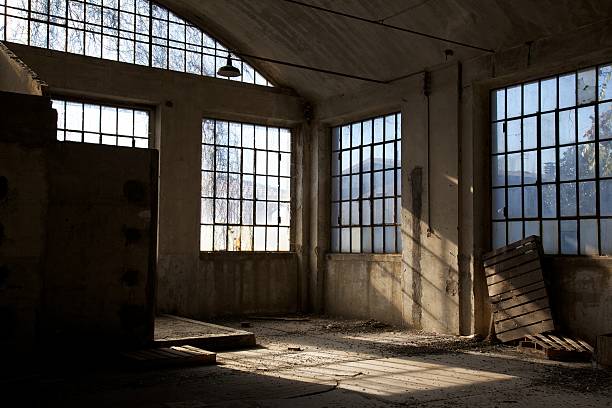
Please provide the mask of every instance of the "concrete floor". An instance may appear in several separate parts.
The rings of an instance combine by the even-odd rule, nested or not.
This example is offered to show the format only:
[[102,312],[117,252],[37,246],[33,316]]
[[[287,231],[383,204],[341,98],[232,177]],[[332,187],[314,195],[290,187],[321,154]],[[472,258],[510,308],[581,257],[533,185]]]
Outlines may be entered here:
[[[251,330],[256,334],[260,347],[255,349],[218,353],[216,366],[197,367],[148,371],[122,370],[112,366],[100,367],[85,366],[75,367],[48,366],[42,370],[0,377],[0,388],[5,388],[3,395],[18,399],[20,406],[85,406],[197,408],[205,407],[361,407],[404,406],[453,407],[461,406],[480,407],[555,406],[612,407],[612,372],[593,369],[590,364],[548,362],[528,358],[505,347],[489,347],[473,341],[449,336],[436,336],[405,331],[367,322],[314,318],[306,322],[253,321]],[[238,320],[221,323],[238,328]]]

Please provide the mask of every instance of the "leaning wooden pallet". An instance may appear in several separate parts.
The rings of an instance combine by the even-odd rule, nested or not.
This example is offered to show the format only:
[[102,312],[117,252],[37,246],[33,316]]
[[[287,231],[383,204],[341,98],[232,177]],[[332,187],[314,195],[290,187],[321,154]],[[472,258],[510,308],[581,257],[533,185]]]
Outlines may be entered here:
[[542,271],[542,252],[540,240],[537,236],[532,236],[522,240],[488,253],[483,257],[489,297],[492,308],[495,331],[498,339],[504,342],[521,339],[528,335],[534,335],[544,333],[555,329],[547,292]]

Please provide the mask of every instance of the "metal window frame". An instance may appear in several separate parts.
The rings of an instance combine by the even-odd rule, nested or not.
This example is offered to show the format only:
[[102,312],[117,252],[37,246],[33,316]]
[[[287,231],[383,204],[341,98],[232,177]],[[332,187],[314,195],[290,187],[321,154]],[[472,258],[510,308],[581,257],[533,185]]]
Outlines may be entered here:
[[[136,139],[141,140],[147,140],[147,148],[151,149],[154,148],[154,134],[155,110],[151,107],[144,105],[104,101],[100,100],[54,94],[49,97],[54,102],[56,101],[64,103],[64,123],[60,126],[58,116],[58,122],[57,131],[64,132],[64,139],[57,141],[64,142],[89,143],[84,141],[85,134],[97,134],[99,138],[97,144],[106,146],[110,146],[130,148],[145,148],[135,146]],[[67,129],[66,126],[67,121],[66,108],[66,103],[76,103],[81,105],[81,130]],[[85,131],[85,105],[91,105],[99,108],[99,114],[100,132],[95,132]],[[119,125],[118,109],[130,110],[132,113],[132,135],[123,135],[118,133]],[[102,108],[111,108],[116,109],[115,122],[116,131],[113,133],[102,132]],[[148,132],[146,137],[135,136],[135,112],[146,112],[148,119]],[[117,144],[117,139],[115,145],[102,143],[103,136],[132,138],[132,146],[121,146]],[[67,132],[80,133],[81,141],[70,141],[65,138]]]
[[[50,12],[51,0],[46,0],[46,13],[42,13],[32,10],[32,0],[27,0],[27,9],[3,4],[5,12],[0,14],[0,18],[4,16],[4,41],[8,41],[7,36],[8,30],[7,17],[16,18],[26,22],[26,45],[33,46],[31,39],[31,27],[33,23],[41,23],[46,25],[46,40],[43,48],[57,50],[57,48],[51,48],[50,40],[51,26],[60,27],[66,30],[62,52],[75,53],[68,50],[69,40],[69,29],[79,32],[82,37],[82,52],[74,54],[143,66],[136,62],[137,49],[139,44],[148,47],[148,67],[224,79],[229,79],[217,75],[217,58],[227,58],[228,50],[213,37],[204,30],[165,7],[150,0],[145,0],[148,4],[148,15],[140,14],[136,2],[132,11],[126,11],[121,7],[121,3],[117,0],[117,7],[105,6],[101,1],[99,5],[88,0],[70,0],[83,6],[83,21],[70,15],[70,2],[66,0],[64,15],[60,17]],[[244,77],[244,61],[235,56],[231,57],[239,67],[242,73],[240,77],[230,79],[234,81],[269,87],[274,86],[271,82],[251,66],[253,77],[251,82],[247,82]],[[162,46],[165,50],[166,58],[165,67],[154,67],[153,62],[153,48],[159,41],[166,42]],[[87,54],[87,34],[100,35],[100,54],[95,56]],[[183,41],[174,41],[169,38],[170,22],[184,26],[185,37]],[[183,70],[170,69],[170,54],[171,50],[183,51]],[[200,73],[188,72],[187,67],[187,55],[189,51],[199,55],[200,63]],[[116,58],[104,58],[104,37],[112,38],[117,43]],[[133,46],[132,55],[133,61],[122,61],[120,48],[121,40],[131,41]],[[87,21],[87,4],[99,7],[101,19],[99,23]],[[116,12],[118,17],[117,28],[105,26],[104,13],[106,9]],[[166,22],[166,37],[160,37],[153,34],[153,20]],[[148,19],[148,34],[143,34],[136,31],[137,16]],[[187,41],[187,28],[193,28],[200,32],[200,45]],[[213,57],[215,62],[213,75],[204,74],[204,61],[205,57]],[[133,16],[134,24],[126,29],[121,28],[121,13]],[[153,17],[153,6],[165,11],[166,18]],[[214,41],[214,47],[204,46],[205,36]],[[9,12],[18,13],[24,13],[26,17],[9,16]],[[263,83],[258,83],[257,75],[264,79]],[[147,36],[147,41],[139,40],[142,36]],[[178,22],[170,17],[175,16]],[[44,16],[43,20],[36,16]]]
[[[213,148],[213,159],[212,170],[205,170],[201,165],[201,176],[205,173],[211,174],[213,182],[212,189],[212,196],[205,196],[201,189],[200,200],[200,206],[204,205],[202,200],[211,200],[213,206],[212,223],[204,223],[200,217],[200,228],[205,226],[212,227],[212,250],[202,250],[200,245],[201,252],[264,252],[287,253],[292,251],[293,209],[293,200],[294,178],[292,169],[293,165],[294,135],[291,128],[265,125],[261,124],[211,118],[203,118],[202,127],[207,121],[212,122],[215,140],[211,143],[201,142],[201,159],[203,160],[203,146],[209,146]],[[223,200],[228,207],[230,201],[239,201],[239,223],[231,223],[227,213],[225,222],[216,222],[216,200]],[[230,250],[230,227],[237,227],[241,233],[243,226],[253,230],[250,245],[251,250],[238,248],[234,250]],[[227,197],[217,197],[216,182],[218,174],[226,175],[228,182]],[[240,171],[230,171],[229,154],[230,149],[240,150]],[[218,171],[217,160],[217,148],[224,148],[228,150],[227,169]],[[231,174],[239,177],[239,198],[230,197],[229,190],[229,180]],[[230,145],[229,135],[231,124],[240,126],[240,146]],[[217,143],[217,123],[226,123],[228,139],[227,144]],[[215,249],[215,236],[217,227],[226,228],[224,249]],[[253,151],[253,173],[244,173],[244,150]],[[245,147],[243,141],[244,126],[253,126],[253,147]],[[243,176],[251,176],[253,180],[252,198],[245,196],[243,189]],[[263,244],[265,249],[255,249],[255,228],[263,228],[265,235]],[[270,150],[268,144],[268,136],[271,129],[278,132],[278,150]],[[249,201],[252,205],[252,224],[246,224],[243,215],[243,204]],[[265,128],[265,148],[258,148],[256,140],[256,127]],[[263,152],[266,156],[266,169],[264,174],[257,171],[257,152]],[[278,191],[277,199],[269,199],[268,194],[270,177],[278,180],[276,187]],[[270,154],[278,154],[278,162],[276,168],[276,175],[269,173],[268,158]],[[257,177],[265,177],[265,198],[263,199],[257,197]],[[280,232],[283,227],[287,229],[289,244],[286,250],[280,250]],[[281,150],[280,139],[281,130],[288,132],[290,140],[289,150]],[[257,203],[265,203],[265,223],[258,223],[256,218],[257,210]],[[277,222],[269,222],[268,217],[268,203],[277,204]],[[268,230],[272,228],[276,228],[276,249],[268,249]],[[282,154],[288,155],[290,175],[286,176],[280,174],[282,166]],[[289,187],[289,196],[287,200],[282,200],[280,188],[282,180],[287,180]],[[288,223],[281,220],[280,211],[281,205],[288,205]]]
[[[525,223],[531,221],[539,222],[539,235],[543,237],[545,221],[555,222],[557,227],[557,251],[548,255],[579,256],[592,256],[594,255],[581,253],[581,221],[594,219],[597,223],[597,256],[606,256],[602,249],[602,231],[601,220],[612,220],[612,216],[601,216],[600,183],[604,181],[612,181],[612,177],[603,177],[600,173],[600,143],[605,142],[612,142],[612,138],[600,139],[599,110],[601,104],[612,102],[612,92],[604,98],[600,98],[599,90],[600,70],[604,67],[610,67],[610,63],[602,63],[532,80],[521,82],[490,90],[490,113],[488,121],[491,140],[494,126],[503,122],[504,136],[504,152],[498,153],[493,151],[494,144],[490,143],[491,172],[496,171],[493,167],[493,158],[503,158],[504,167],[504,185],[494,185],[494,178],[492,173],[490,182],[491,212],[491,243],[494,248],[494,225],[499,224],[505,225],[505,243],[509,243],[511,222],[521,222],[521,236],[525,236]],[[580,215],[580,183],[595,183],[595,215]],[[594,100],[581,104],[579,98],[579,74],[590,70],[595,70]],[[592,107],[595,133],[592,140],[579,140],[579,110]],[[560,108],[560,78],[568,75],[573,75],[575,99],[572,106]],[[561,215],[561,185],[575,184],[575,215]],[[573,221],[576,225],[576,253],[563,252],[563,247],[561,226],[564,221]],[[574,140],[569,143],[561,143],[559,121],[561,113],[573,111],[574,123]],[[593,176],[581,178],[579,152],[580,146],[593,145]],[[546,114],[554,114],[555,126],[555,141],[553,145],[542,146],[541,117]],[[542,151],[554,148],[555,156],[555,181],[542,181]],[[555,186],[556,217],[543,217],[542,188],[548,185]],[[525,187],[536,186],[538,197],[538,217],[527,218],[524,213],[525,203],[524,193]],[[572,179],[561,180],[561,150],[568,147],[574,149],[574,174]],[[555,79],[556,105],[552,110],[542,111],[542,82]],[[536,160],[537,177],[535,183],[525,184],[524,175],[524,153],[537,151]],[[521,128],[521,146],[519,150],[508,150],[507,122],[520,120]],[[512,188],[521,188],[522,199],[521,208],[521,217],[509,217],[507,212],[508,204],[508,191]],[[537,84],[538,96],[538,108],[535,113],[525,114],[524,105],[525,100],[524,93],[525,85]],[[508,89],[520,86],[521,94],[521,112],[519,116],[508,118]],[[536,129],[537,147],[526,149],[524,144],[523,129],[524,120],[536,117]],[[521,154],[520,184],[510,185],[508,181],[509,172],[508,157],[512,154]],[[493,203],[494,191],[504,190],[505,210],[502,218],[495,218],[493,211]],[[494,104],[497,99],[496,92],[504,90],[504,117],[500,119],[494,118]]]
[[[338,234],[338,243],[337,248],[332,247],[331,251],[335,253],[401,253],[401,220],[398,216],[398,203],[401,208],[401,139],[401,112],[392,112],[387,114],[367,118],[335,126],[330,129],[331,155],[331,170],[334,166],[334,160],[338,165],[338,174],[331,174],[331,190],[334,186],[334,179],[338,180],[337,185],[337,200],[334,199],[333,189],[330,197],[330,204],[338,206],[338,220],[332,220],[331,234]],[[395,128],[395,137],[389,141],[385,138],[387,127],[386,118],[393,116]],[[392,143],[394,150],[393,167],[386,168],[386,151],[385,146]],[[379,170],[374,168],[374,151],[376,147],[380,147],[382,151],[382,166]],[[389,199],[393,199],[393,222],[386,222],[387,214],[385,202]],[[382,207],[381,218],[382,222],[375,222],[374,213],[374,202],[380,200]],[[382,192],[380,196],[374,196],[376,174],[382,174]],[[345,149],[342,145],[343,135],[342,128],[349,127],[350,145]],[[364,162],[363,151],[365,147],[370,149],[370,170],[364,170]],[[364,125],[367,121],[371,123],[371,137],[369,143],[364,143]],[[390,170],[393,175],[392,193],[388,194],[386,190],[386,174]],[[360,127],[359,144],[353,147],[353,128],[357,123]],[[364,251],[364,231],[368,227],[370,232],[370,251]],[[342,230],[348,229],[349,235],[348,252],[343,250]],[[342,180],[345,176],[349,178],[347,199],[342,198]],[[359,248],[353,248],[353,242],[352,235],[355,228],[359,229],[360,239]],[[366,226],[363,222],[364,216],[363,211],[365,202],[369,202],[369,217],[370,221]],[[359,182],[359,194],[353,199],[353,186],[352,179],[357,175]],[[349,174],[343,174],[343,153],[348,153],[349,167]],[[377,142],[375,137],[376,125],[377,120],[382,121],[381,140]],[[370,192],[366,198],[363,194],[364,177],[369,177]],[[348,204],[348,224],[344,225],[342,221],[343,215],[342,204]],[[375,250],[379,245],[376,239],[375,229],[382,229],[381,251]],[[359,211],[358,222],[353,223],[353,203],[357,203]],[[352,153],[355,149],[358,153],[359,161],[356,170],[352,160]],[[389,243],[390,238],[387,233],[387,228],[394,228],[394,243]],[[334,148],[334,131],[339,133],[338,149]],[[398,184],[398,171],[399,175],[399,187]],[[386,250],[390,246],[392,250]]]

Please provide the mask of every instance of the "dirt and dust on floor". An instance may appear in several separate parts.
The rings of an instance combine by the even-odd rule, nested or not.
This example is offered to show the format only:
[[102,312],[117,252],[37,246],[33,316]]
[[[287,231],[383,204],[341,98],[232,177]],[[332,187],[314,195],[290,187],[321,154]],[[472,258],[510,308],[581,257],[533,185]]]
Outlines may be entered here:
[[0,383],[20,398],[20,406],[103,407],[156,407],[179,408],[222,407],[423,407],[537,407],[560,406],[585,407],[612,407],[612,372],[596,368],[590,363],[566,363],[537,359],[516,352],[514,347],[486,343],[477,338],[452,336],[419,332],[388,326],[375,321],[358,321],[309,316],[279,319],[273,318],[223,320],[212,323],[239,330],[246,321],[256,336],[258,345],[248,349],[217,352],[217,365],[207,366],[128,371],[121,369],[98,370],[94,367],[73,368],[49,367],[18,378],[5,378]]

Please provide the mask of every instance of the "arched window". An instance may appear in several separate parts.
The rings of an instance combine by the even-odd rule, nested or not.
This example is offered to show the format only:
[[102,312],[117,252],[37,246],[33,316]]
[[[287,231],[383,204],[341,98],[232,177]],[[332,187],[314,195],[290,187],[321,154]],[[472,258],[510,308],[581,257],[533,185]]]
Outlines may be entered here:
[[[122,62],[194,74],[216,77],[218,68],[226,64],[228,49],[206,33],[165,8],[147,0],[0,0],[0,40]],[[272,85],[248,64],[232,56],[234,65],[241,70],[242,75],[232,79],[237,81],[266,86]]]

